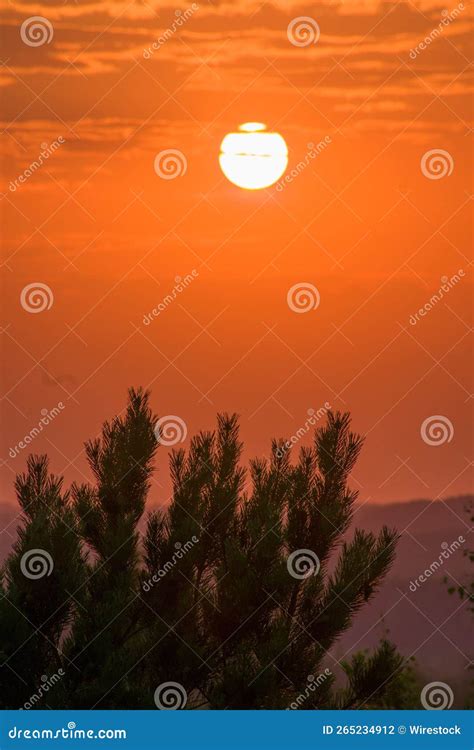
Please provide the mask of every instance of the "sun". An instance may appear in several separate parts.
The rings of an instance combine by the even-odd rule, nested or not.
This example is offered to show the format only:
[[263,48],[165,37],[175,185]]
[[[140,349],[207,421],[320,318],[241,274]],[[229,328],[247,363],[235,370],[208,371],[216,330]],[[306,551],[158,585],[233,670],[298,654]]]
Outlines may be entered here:
[[288,163],[288,151],[284,138],[277,132],[268,132],[265,124],[256,122],[249,122],[240,125],[237,132],[227,134],[222,141],[220,150],[219,161],[222,171],[229,181],[241,188],[249,190],[256,190],[268,187],[275,183],[285,171]]

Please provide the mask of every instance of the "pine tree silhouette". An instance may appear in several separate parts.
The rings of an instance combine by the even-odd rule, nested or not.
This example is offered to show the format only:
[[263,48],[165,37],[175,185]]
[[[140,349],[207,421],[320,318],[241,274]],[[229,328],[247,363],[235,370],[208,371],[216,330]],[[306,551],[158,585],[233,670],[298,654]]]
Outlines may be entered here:
[[[348,479],[362,446],[362,439],[350,430],[350,415],[328,412],[327,425],[316,430],[313,447],[302,449],[294,465],[282,442],[273,440],[270,458],[252,460],[248,474],[242,465],[237,415],[218,415],[216,431],[194,435],[187,450],[172,450],[170,460],[173,495],[167,510],[150,513],[143,534],[139,531],[158,445],[148,392],[131,389],[125,415],[104,424],[101,437],[86,444],[86,453],[95,484],[75,486],[64,493],[61,479],[49,474],[47,457],[29,457],[26,474],[17,477],[16,490],[23,514],[14,548],[4,567],[0,605],[0,693],[2,708],[156,708],[156,688],[178,692],[181,707],[226,709],[355,708],[380,701],[403,660],[386,640],[370,657],[356,657],[344,665],[346,684],[336,688],[334,660],[327,654],[361,607],[370,600],[394,559],[397,533],[384,527],[378,535],[356,529],[351,541],[342,541],[352,519],[357,493],[348,488]],[[59,673],[60,677],[48,689],[41,687]],[[34,568],[34,552],[44,569]]]

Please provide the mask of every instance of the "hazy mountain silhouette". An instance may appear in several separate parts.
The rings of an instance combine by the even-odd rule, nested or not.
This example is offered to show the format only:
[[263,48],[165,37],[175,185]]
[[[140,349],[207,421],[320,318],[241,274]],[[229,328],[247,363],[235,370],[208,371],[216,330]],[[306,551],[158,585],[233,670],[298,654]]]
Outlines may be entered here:
[[[464,509],[473,496],[447,498],[443,501],[420,500],[386,505],[362,505],[355,515],[354,524],[368,530],[377,529],[382,522],[396,527],[401,534],[395,561],[375,600],[355,618],[351,629],[338,644],[334,654],[339,658],[353,649],[373,647],[387,628],[390,638],[406,657],[414,653],[420,673],[428,678],[447,681],[453,687],[464,685],[473,677],[467,669],[468,660],[472,658],[472,618],[458,598],[448,596],[443,580],[446,575],[452,586],[458,581],[466,582],[470,565],[462,553],[469,543],[469,517]],[[449,545],[461,535],[467,542],[449,556],[432,576],[413,591],[409,587],[443,552],[443,542]]]

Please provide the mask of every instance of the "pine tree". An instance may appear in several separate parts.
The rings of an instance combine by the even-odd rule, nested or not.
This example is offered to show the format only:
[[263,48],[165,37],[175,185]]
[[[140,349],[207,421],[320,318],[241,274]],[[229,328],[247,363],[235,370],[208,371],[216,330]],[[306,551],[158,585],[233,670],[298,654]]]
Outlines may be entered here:
[[[48,473],[48,459],[44,456],[28,458],[27,472],[17,477],[15,488],[23,515],[16,542],[2,572],[0,607],[0,698],[2,708],[19,708],[33,696],[45,679],[63,669],[65,661],[61,646],[62,635],[77,615],[80,596],[74,597],[73,592],[80,589],[85,579],[85,566],[81,540],[76,529],[76,519],[69,493],[62,490],[63,480]],[[63,691],[64,686],[59,683],[55,692],[58,699],[66,700]]]
[[[2,655],[1,698],[3,707],[19,708],[37,694],[42,679],[61,669],[64,676],[35,701],[35,708],[143,708],[166,707],[234,709],[359,707],[367,700],[381,699],[402,664],[396,650],[385,641],[371,656],[344,664],[347,686],[336,687],[331,647],[349,627],[358,610],[371,599],[394,559],[397,533],[384,527],[378,535],[356,529],[350,542],[346,539],[358,494],[349,488],[350,475],[364,441],[350,430],[350,415],[328,412],[326,425],[316,430],[312,447],[303,449],[293,463],[283,441],[273,441],[269,458],[252,460],[248,473],[241,465],[242,444],[236,415],[218,415],[216,431],[194,435],[187,450],[173,450],[169,458],[173,495],[167,510],[149,513],[143,533],[139,524],[144,512],[158,443],[148,392],[131,389],[126,414],[104,424],[101,437],[85,445],[94,484],[73,486],[70,493],[62,491],[62,480],[48,474],[47,457],[32,457],[15,485],[23,516],[14,548],[4,567],[0,611],[0,630]],[[49,573],[31,579],[23,571],[33,549],[53,564]]]

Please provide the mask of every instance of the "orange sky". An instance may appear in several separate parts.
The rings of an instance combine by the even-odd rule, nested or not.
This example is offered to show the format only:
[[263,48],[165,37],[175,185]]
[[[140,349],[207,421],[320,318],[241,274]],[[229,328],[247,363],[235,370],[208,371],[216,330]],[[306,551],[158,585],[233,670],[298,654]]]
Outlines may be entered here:
[[[33,451],[50,453],[55,471],[65,470],[68,480],[88,477],[81,444],[97,432],[102,421],[123,409],[128,385],[151,386],[156,412],[183,418],[189,432],[212,427],[216,411],[239,411],[248,455],[267,450],[272,436],[292,436],[323,404],[352,411],[355,428],[367,435],[366,447],[352,479],[363,501],[381,502],[416,497],[441,497],[471,491],[472,360],[471,169],[472,85],[469,71],[471,20],[467,7],[431,0],[391,3],[370,0],[318,3],[202,2],[178,28],[175,8],[161,2],[50,2],[40,5],[11,0],[5,12],[3,65],[0,69],[2,104],[2,347],[2,485],[4,501],[11,500],[13,475],[24,467],[27,449],[12,457],[8,453],[39,421],[42,411],[63,402],[66,407],[30,446]],[[247,120],[264,122],[284,136],[289,150],[289,170],[306,159],[305,167],[281,190],[241,191],[224,179],[217,160],[222,136]],[[321,296],[318,308],[298,315],[287,304],[287,291],[297,283],[313,283]],[[35,315],[21,307],[21,290],[33,283],[47,284],[54,296],[50,308]],[[185,175],[164,180],[154,170],[155,155],[166,149],[179,149],[187,163]],[[296,47],[287,36],[288,23],[301,16],[311,16],[321,31],[317,43]],[[44,16],[54,32],[48,42],[34,47],[22,39],[22,23],[34,15]],[[433,446],[421,439],[421,424],[437,414],[447,423],[451,441]],[[450,174],[435,180],[421,170],[422,155],[441,148]],[[142,322],[183,277],[195,270],[195,279],[147,326]],[[459,278],[423,319],[410,324],[410,318],[439,291],[443,277]],[[60,144],[30,177],[18,180],[46,144]],[[157,499],[166,500],[166,449],[160,449]],[[308,145],[327,138],[328,145],[313,159],[307,159]],[[168,29],[167,40],[149,56],[143,55]]]

